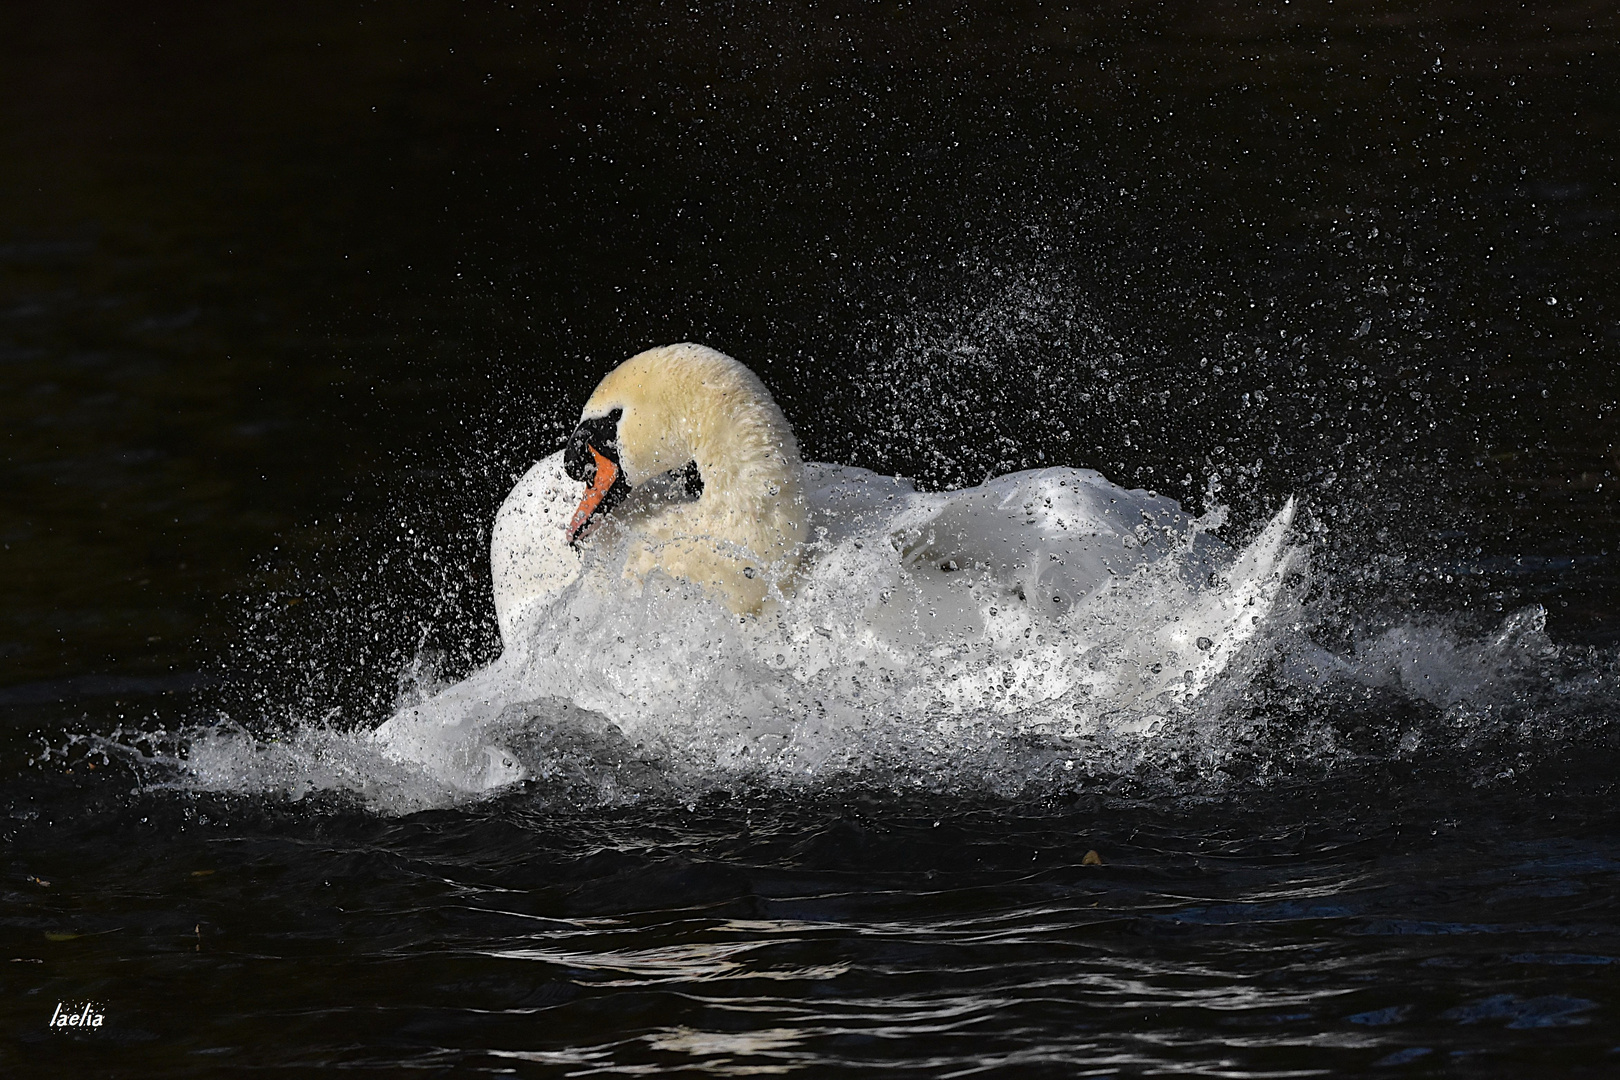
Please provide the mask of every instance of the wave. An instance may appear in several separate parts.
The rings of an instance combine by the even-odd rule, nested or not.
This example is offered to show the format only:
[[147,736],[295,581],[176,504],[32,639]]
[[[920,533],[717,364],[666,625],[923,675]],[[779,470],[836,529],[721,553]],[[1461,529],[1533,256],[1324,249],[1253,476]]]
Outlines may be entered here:
[[[1447,762],[1471,784],[1509,782],[1528,763],[1604,732],[1620,674],[1613,650],[1559,646],[1547,636],[1544,608],[1524,607],[1484,634],[1437,615],[1328,636],[1308,553],[1277,534],[1261,536],[1200,579],[1180,560],[1149,562],[1055,615],[981,577],[928,575],[893,545],[854,561],[824,558],[793,600],[765,619],[740,619],[690,585],[653,574],[641,590],[609,590],[584,578],[528,621],[497,662],[456,683],[418,663],[389,723],[372,732],[331,716],[289,715],[256,730],[231,722],[89,736],[97,751],[137,769],[143,788],[301,799],[321,794],[354,799],[392,815],[504,796],[589,806],[692,800],[720,791],[872,791],[1027,798],[1132,783],[1142,790],[1188,795],[1309,779],[1375,762]],[[963,633],[964,611],[984,620]]]

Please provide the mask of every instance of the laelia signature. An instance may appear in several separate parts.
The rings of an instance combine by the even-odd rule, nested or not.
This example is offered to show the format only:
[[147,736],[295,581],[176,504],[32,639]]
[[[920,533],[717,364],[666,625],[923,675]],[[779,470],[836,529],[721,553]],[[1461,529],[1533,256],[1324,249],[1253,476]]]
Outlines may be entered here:
[[49,1024],[52,1028],[100,1028],[104,1021],[104,1014],[99,1010],[100,1006],[93,1002],[87,1002],[79,1009],[58,1002]]

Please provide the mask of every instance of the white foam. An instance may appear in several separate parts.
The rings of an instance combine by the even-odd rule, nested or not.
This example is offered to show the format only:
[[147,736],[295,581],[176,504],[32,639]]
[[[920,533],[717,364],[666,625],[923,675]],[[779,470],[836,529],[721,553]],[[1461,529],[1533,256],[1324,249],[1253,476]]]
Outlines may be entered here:
[[852,469],[817,467],[813,548],[794,591],[757,617],[738,617],[693,585],[654,574],[639,588],[618,578],[610,551],[578,575],[551,575],[546,601],[502,609],[506,649],[494,664],[401,709],[373,734],[300,727],[272,744],[233,730],[192,739],[184,766],[187,784],[205,790],[256,790],[294,796],[331,789],[356,792],[381,809],[404,810],[486,796],[521,783],[613,800],[741,783],[800,786],[879,776],[898,786],[948,786],[964,779],[1017,784],[1029,770],[1060,768],[1105,740],[1153,738],[1168,717],[1187,716],[1262,627],[1296,553],[1287,543],[1291,502],[1247,549],[1234,555],[1170,499],[1116,488],[1092,472],[1058,469],[1017,474],[965,492],[919,495],[906,483]]
[[[1253,706],[1258,676],[1281,698],[1343,685],[1386,689],[1441,710],[1453,727],[1489,720],[1556,656],[1538,608],[1521,612],[1487,638],[1468,639],[1433,621],[1365,635],[1343,656],[1316,647],[1298,599],[1284,584],[1307,573],[1303,553],[1289,541],[1292,501],[1241,551],[1232,551],[1168,499],[1119,489],[1080,470],[1040,470],[960,493],[918,494],[906,482],[825,466],[817,470],[815,543],[794,591],[757,617],[739,617],[694,585],[654,574],[638,587],[618,577],[612,550],[600,551],[540,601],[503,610],[504,651],[496,662],[459,682],[411,695],[375,733],[294,722],[271,741],[232,726],[189,734],[170,783],[190,789],[300,797],[322,791],[352,792],[383,812],[404,812],[524,789],[539,797],[615,802],[750,785],[797,788],[852,782],[943,791],[977,787],[1007,791],[1144,768],[1219,770],[1262,740],[1266,714]],[[1333,733],[1317,732],[1317,754],[1333,753]],[[1426,735],[1408,732],[1401,750],[1413,751]]]

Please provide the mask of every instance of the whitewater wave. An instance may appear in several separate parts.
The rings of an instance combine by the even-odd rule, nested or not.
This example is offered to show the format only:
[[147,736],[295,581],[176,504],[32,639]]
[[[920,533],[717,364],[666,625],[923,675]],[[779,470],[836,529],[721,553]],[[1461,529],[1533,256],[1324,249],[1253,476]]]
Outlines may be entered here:
[[[1529,748],[1558,744],[1584,726],[1600,725],[1620,679],[1614,657],[1598,650],[1561,648],[1547,636],[1540,606],[1516,611],[1491,633],[1470,636],[1435,618],[1363,632],[1333,651],[1315,642],[1307,553],[1288,543],[1283,520],[1197,581],[1177,559],[1149,562],[1059,614],[1048,613],[965,573],[918,581],[919,569],[892,545],[856,563],[823,558],[795,601],[763,619],[740,619],[687,583],[652,575],[641,590],[607,590],[584,578],[528,621],[497,662],[457,683],[418,677],[389,722],[375,732],[292,718],[269,735],[232,724],[94,738],[101,751],[137,766],[147,787],[301,799],[321,792],[357,798],[381,813],[402,813],[505,795],[597,805],[697,798],[714,791],[866,789],[1011,796],[1079,790],[1126,776],[1184,791],[1254,783],[1369,759],[1416,759],[1493,746],[1478,770],[1484,779],[1511,777]],[[961,634],[949,617],[967,604],[985,618],[983,633]]]

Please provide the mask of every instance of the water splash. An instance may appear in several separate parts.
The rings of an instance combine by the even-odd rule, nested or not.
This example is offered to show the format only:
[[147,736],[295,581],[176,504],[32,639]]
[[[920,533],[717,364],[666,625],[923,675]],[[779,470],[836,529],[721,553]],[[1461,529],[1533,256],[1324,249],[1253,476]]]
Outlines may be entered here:
[[[904,792],[1022,795],[1080,790],[1127,778],[1181,794],[1319,773],[1371,760],[1409,760],[1476,750],[1476,782],[1510,779],[1528,755],[1592,728],[1598,705],[1619,685],[1614,656],[1554,645],[1539,606],[1518,611],[1488,634],[1470,636],[1440,618],[1364,630],[1335,651],[1317,644],[1307,553],[1287,543],[1288,516],[1281,516],[1240,552],[1152,560],[1055,612],[989,574],[943,573],[912,544],[841,544],[824,551],[797,595],[763,619],[740,619],[690,584],[652,575],[641,589],[610,588],[588,574],[527,620],[499,660],[458,683],[445,683],[425,656],[402,674],[395,716],[378,732],[294,716],[270,733],[228,723],[161,734],[116,732],[92,741],[139,770],[145,787],[300,798],[337,793],[390,815],[515,793],[546,802],[606,804],[693,799],[718,790],[862,788]],[[1177,549],[1184,557],[1202,533],[1195,526]]]

